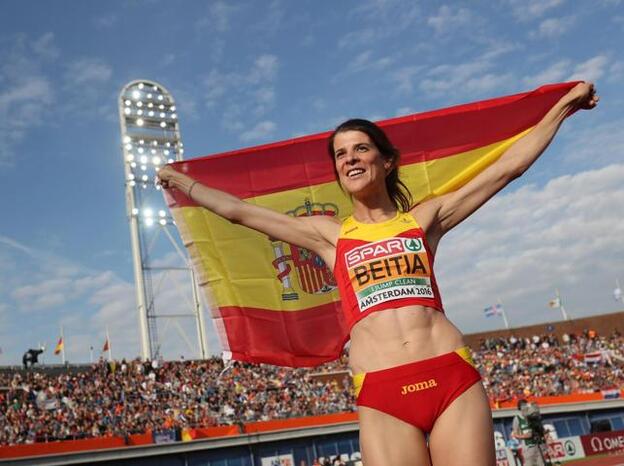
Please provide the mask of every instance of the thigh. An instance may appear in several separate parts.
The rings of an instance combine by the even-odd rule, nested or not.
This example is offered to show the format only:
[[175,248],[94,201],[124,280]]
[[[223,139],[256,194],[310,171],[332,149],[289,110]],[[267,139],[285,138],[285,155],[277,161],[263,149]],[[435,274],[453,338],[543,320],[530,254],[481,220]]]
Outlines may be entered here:
[[385,413],[371,408],[358,406],[360,433],[360,442],[363,464],[367,466],[431,466],[425,436],[419,429],[403,421]]
[[433,466],[462,466],[469,465],[492,466],[496,465],[492,418],[488,399],[482,384],[478,381],[451,403],[436,421],[429,438],[429,447]]

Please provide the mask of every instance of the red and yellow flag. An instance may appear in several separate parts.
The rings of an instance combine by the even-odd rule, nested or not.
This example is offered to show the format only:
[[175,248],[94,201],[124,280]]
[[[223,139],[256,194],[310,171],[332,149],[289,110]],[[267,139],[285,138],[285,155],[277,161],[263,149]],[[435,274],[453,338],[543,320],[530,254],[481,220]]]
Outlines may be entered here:
[[54,354],[57,355],[61,353],[63,349],[64,345],[63,337],[60,337],[54,351]]
[[[211,308],[215,325],[218,330],[225,356],[238,360],[292,366],[311,366],[338,358],[348,337],[332,272],[316,254],[227,221],[198,206],[179,191],[172,189],[166,193],[167,200]],[[497,159],[513,143],[529,131],[542,117],[575,83],[547,85],[534,91],[378,122],[402,153],[400,175],[411,191],[416,202],[457,189]],[[294,216],[329,215],[344,218],[351,214],[351,204],[334,179],[332,164],[327,153],[327,139],[330,133],[323,133],[176,163],[176,168],[207,185],[230,193],[252,203]]]

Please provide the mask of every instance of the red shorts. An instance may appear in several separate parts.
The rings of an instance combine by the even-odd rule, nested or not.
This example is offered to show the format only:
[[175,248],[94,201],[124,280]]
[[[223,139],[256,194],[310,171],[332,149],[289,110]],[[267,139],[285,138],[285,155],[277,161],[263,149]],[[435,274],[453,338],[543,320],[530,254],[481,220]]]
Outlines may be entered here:
[[479,372],[475,369],[468,348],[464,347],[456,351],[413,363],[372,372],[357,374],[353,377],[358,406],[364,406],[378,410],[402,420],[418,428],[424,432],[431,432],[435,421],[456,398],[481,379]]

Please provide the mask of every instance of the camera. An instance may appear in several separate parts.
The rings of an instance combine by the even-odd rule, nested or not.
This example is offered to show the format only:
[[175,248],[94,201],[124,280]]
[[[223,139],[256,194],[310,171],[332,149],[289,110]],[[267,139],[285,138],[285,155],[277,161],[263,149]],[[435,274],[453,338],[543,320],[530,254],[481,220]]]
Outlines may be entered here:
[[543,424],[539,407],[536,403],[529,402],[525,404],[521,407],[521,412],[522,416],[526,418],[528,424],[532,432],[532,436],[534,440],[538,443],[543,443],[544,441],[545,430]]

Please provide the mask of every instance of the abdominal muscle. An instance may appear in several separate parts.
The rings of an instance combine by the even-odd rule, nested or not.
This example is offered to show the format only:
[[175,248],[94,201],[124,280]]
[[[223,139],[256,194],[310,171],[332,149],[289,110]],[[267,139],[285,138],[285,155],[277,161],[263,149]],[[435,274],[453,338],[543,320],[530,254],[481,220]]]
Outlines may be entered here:
[[353,373],[368,372],[401,365],[429,358],[450,352],[465,345],[462,335],[443,313],[432,308],[417,305],[393,309],[388,309],[372,313],[354,325],[350,334],[349,364]]

